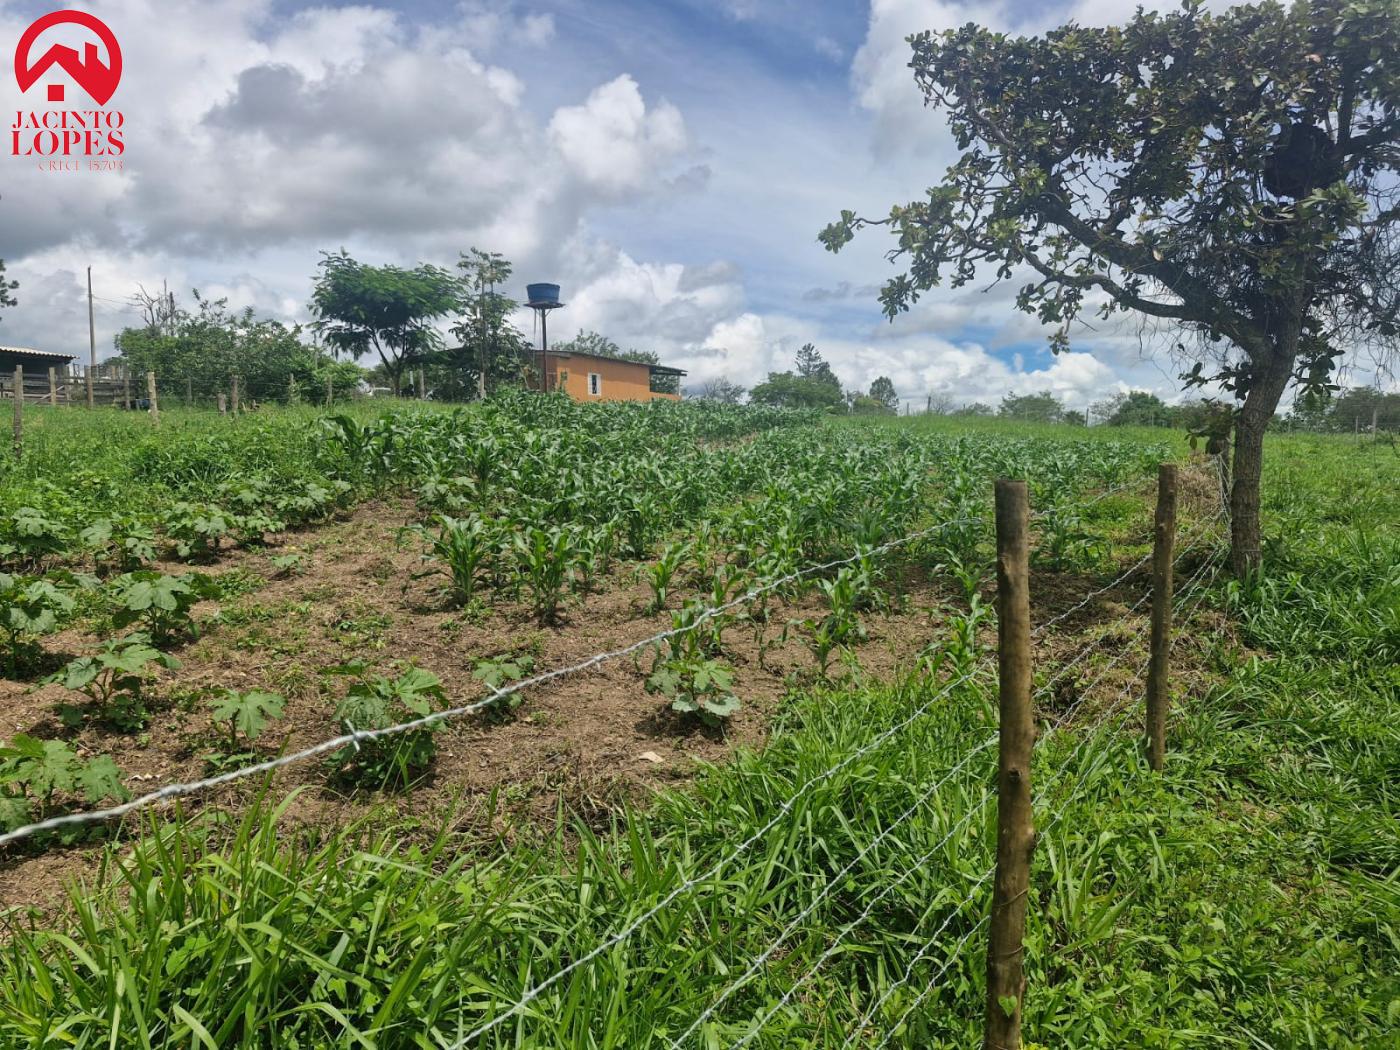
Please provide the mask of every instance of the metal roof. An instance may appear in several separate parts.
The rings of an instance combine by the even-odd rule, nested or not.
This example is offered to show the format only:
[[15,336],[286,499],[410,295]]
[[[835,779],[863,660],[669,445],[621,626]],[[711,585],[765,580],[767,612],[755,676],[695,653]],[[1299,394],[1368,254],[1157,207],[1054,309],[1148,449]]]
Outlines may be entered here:
[[551,349],[548,354],[552,358],[559,358],[576,356],[647,368],[653,373],[682,376],[689,374],[684,370],[662,365],[582,351],[572,350],[555,350]]
[[74,360],[77,355],[45,351],[22,347],[0,345],[0,354],[6,354]]

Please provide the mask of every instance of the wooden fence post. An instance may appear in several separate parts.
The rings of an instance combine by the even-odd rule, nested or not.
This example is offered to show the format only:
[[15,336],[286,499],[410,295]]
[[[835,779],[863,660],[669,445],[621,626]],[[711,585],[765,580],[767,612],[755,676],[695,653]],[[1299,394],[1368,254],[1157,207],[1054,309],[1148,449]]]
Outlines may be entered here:
[[231,411],[235,416],[239,413],[240,405],[240,388],[239,377],[236,373],[231,376]]
[[192,378],[187,377],[185,384],[185,408],[193,407],[193,387]]
[[227,405],[226,396],[221,390],[217,394],[217,404],[219,413],[222,415],[227,413]]
[[325,381],[325,403],[328,408],[333,404],[334,395],[332,378],[328,375]]
[[1158,479],[1158,494],[1154,525],[1153,570],[1149,663],[1147,677],[1146,720],[1146,752],[1152,770],[1162,770],[1165,753],[1165,734],[1169,696],[1169,657],[1171,644],[1174,542],[1176,529],[1177,467],[1172,464],[1160,464]]
[[13,402],[13,440],[14,454],[17,459],[21,456],[23,443],[23,395],[24,382],[22,365],[16,365],[13,372],[12,398]]
[[123,390],[123,408],[129,411],[132,407],[129,366],[123,364],[122,368]]
[[50,406],[54,408],[58,408],[58,393],[57,372],[55,367],[48,368],[49,392],[49,398]]
[[159,412],[156,373],[148,370],[146,374],[149,405],[149,413],[155,426],[159,426],[160,419]]
[[1000,479],[995,484],[1000,727],[997,790],[997,857],[987,959],[987,999],[984,1050],[1020,1050],[1022,1003],[1025,988],[1023,939],[1028,900],[1030,862],[1035,843],[1031,790],[1031,762],[1035,731],[1032,707],[1031,646],[1028,565],[1028,490],[1025,481]]
[[417,385],[417,395],[419,400],[424,400],[426,397],[426,387],[424,370],[420,367],[417,371],[416,375]]

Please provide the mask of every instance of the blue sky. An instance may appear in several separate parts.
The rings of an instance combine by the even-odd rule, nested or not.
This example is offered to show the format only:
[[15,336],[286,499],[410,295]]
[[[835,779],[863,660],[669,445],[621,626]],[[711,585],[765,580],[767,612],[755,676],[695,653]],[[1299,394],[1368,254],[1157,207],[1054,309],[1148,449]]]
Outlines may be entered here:
[[[13,157],[0,157],[0,255],[21,283],[20,304],[0,320],[0,342],[86,352],[83,266],[94,265],[102,347],[134,316],[124,303],[138,285],[195,288],[288,321],[302,321],[319,250],[344,246],[364,260],[450,265],[470,245],[501,251],[516,262],[518,280],[558,280],[569,306],[551,321],[552,333],[593,328],[690,370],[694,385],[722,376],[750,385],[788,362],[802,342],[815,342],[847,385],[863,388],[883,373],[907,399],[961,402],[1048,388],[1076,406],[1132,386],[1176,395],[1175,367],[1143,352],[1154,347],[1130,322],[1079,330],[1072,354],[1051,359],[1042,327],[1013,308],[1014,285],[941,290],[892,325],[879,314],[875,288],[891,273],[881,233],[868,233],[838,257],[822,251],[815,234],[845,206],[873,215],[924,191],[954,154],[940,117],[924,108],[906,67],[908,32],[972,21],[1031,31],[1065,19],[1114,20],[1131,14],[1130,2],[1057,7],[909,0],[803,3],[792,0],[682,0],[638,5],[605,0],[310,4],[271,0],[114,0],[81,6],[103,17],[122,40],[126,73],[113,103],[127,115],[128,148],[122,173],[52,175]],[[29,21],[52,5],[0,0],[0,51],[7,52]],[[0,90],[4,110],[33,105],[6,76]]]

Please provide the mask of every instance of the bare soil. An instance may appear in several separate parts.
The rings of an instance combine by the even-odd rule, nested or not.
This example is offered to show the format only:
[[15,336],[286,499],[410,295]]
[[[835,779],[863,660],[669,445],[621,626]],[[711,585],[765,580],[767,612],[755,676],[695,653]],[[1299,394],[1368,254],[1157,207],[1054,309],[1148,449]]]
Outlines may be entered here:
[[[151,690],[154,714],[144,731],[128,735],[90,724],[75,732],[63,728],[55,706],[79,699],[61,687],[0,680],[1,737],[20,732],[67,739],[82,755],[112,754],[133,794],[208,775],[206,756],[218,746],[206,699],[222,689],[265,689],[287,696],[286,710],[256,746],[265,757],[307,747],[342,731],[333,714],[347,681],[322,671],[355,658],[388,675],[410,663],[437,674],[453,707],[486,695],[472,674],[478,659],[529,652],[538,671],[567,666],[671,627],[670,612],[648,613],[651,592],[632,566],[618,566],[595,589],[563,608],[557,624],[542,627],[527,608],[494,595],[489,609],[459,610],[446,601],[413,542],[399,543],[400,529],[418,517],[411,502],[387,500],[363,504],[340,522],[278,537],[264,548],[233,549],[202,571],[240,574],[253,587],[236,599],[196,607],[201,636],[174,651],[182,667],[160,673]],[[422,815],[452,812],[460,822],[490,819],[488,832],[507,841],[554,827],[561,813],[602,824],[624,802],[682,784],[704,763],[720,762],[735,748],[760,748],[789,688],[818,677],[805,632],[797,623],[825,614],[819,595],[771,606],[766,624],[739,624],[726,630],[724,659],[735,668],[734,689],[744,705],[721,731],[670,711],[668,701],[643,690],[652,660],[647,650],[530,689],[513,715],[481,713],[449,721],[437,737],[438,751],[431,775],[404,794],[390,795],[337,789],[317,759],[287,767],[276,775],[275,790],[303,787],[287,819],[311,825],[340,824],[388,806]],[[864,616],[869,637],[854,650],[865,675],[891,679],[927,646],[948,638],[946,619],[962,604],[944,583],[912,572],[897,582],[894,607]],[[103,849],[100,840],[14,853],[0,860],[0,908],[58,906],[68,881],[94,879]],[[1146,584],[1137,578],[1089,603],[1041,640],[1040,666],[1051,667],[1092,638],[1106,653],[1140,641],[1147,609],[1109,629]],[[1038,570],[1031,581],[1036,622],[1074,606],[1096,582]],[[91,652],[110,632],[106,624],[90,624],[43,639],[47,653]],[[236,808],[257,787],[252,779],[183,801],[187,811],[214,805]],[[1096,656],[1052,699],[1050,715],[1071,705],[1097,663]],[[279,575],[270,558],[294,552],[303,556],[295,573]],[[681,586],[667,604],[671,610],[699,592]],[[173,562],[159,567],[175,574],[190,567]],[[848,673],[833,660],[831,678]],[[993,626],[981,641],[994,647]]]

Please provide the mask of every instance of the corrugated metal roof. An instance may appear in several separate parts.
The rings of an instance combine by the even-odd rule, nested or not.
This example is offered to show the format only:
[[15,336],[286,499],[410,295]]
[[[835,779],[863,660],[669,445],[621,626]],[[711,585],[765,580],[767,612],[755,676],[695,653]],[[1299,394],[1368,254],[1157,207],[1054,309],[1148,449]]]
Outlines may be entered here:
[[41,357],[61,358],[69,360],[75,359],[76,355],[45,351],[22,347],[0,345],[0,353]]

